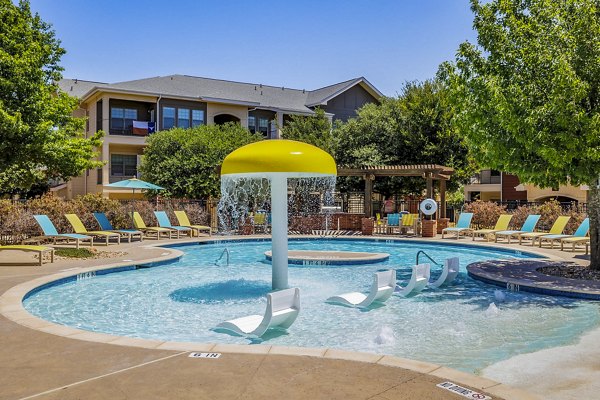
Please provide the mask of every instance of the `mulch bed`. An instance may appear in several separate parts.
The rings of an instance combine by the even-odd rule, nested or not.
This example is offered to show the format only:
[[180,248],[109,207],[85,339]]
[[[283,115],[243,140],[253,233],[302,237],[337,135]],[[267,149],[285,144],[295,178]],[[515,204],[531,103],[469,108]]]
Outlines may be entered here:
[[[102,259],[122,257],[128,254],[127,252],[121,251],[97,251],[93,256],[84,258],[79,258],[83,260],[86,259]],[[56,255],[55,258],[57,260],[72,260],[76,258],[72,257],[67,257]]]
[[571,264],[564,264],[560,265],[545,266],[537,269],[537,271],[548,275],[555,276],[572,279],[589,280],[596,280],[600,281],[600,270],[593,270],[586,266],[577,265]]

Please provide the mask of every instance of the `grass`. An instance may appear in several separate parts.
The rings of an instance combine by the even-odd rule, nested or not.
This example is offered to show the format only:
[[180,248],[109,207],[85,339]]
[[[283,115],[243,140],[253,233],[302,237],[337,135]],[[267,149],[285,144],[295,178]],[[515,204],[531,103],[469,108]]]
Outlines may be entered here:
[[74,258],[88,258],[92,257],[96,254],[89,249],[82,248],[78,249],[72,248],[65,249],[67,248],[63,249],[56,249],[55,251],[55,255],[60,256]]

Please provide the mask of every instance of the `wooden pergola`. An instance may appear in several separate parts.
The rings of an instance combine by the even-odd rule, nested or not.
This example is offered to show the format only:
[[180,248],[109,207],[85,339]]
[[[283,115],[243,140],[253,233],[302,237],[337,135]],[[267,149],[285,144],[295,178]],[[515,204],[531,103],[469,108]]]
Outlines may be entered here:
[[355,176],[362,177],[365,181],[365,188],[364,207],[366,216],[372,216],[371,200],[372,196],[373,182],[376,177],[392,177],[396,176],[403,177],[423,177],[426,181],[426,194],[427,198],[433,198],[433,181],[439,181],[440,203],[439,218],[446,218],[446,182],[454,172],[453,168],[434,164],[420,164],[416,165],[368,166],[357,168],[338,167],[337,176]]

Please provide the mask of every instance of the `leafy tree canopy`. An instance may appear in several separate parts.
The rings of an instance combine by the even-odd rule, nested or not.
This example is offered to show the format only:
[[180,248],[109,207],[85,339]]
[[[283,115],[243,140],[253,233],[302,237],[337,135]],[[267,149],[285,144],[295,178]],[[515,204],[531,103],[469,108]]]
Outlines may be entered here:
[[290,120],[285,123],[282,129],[282,138],[286,139],[295,140],[311,144],[325,151],[334,156],[336,145],[332,132],[332,125],[322,109],[316,107],[314,115],[307,116],[297,115],[291,115]]
[[28,1],[20,1],[17,6],[10,0],[0,0],[0,186],[2,191],[8,193],[24,190],[53,178],[67,179],[78,175],[87,168],[97,168],[102,164],[91,160],[96,156],[95,148],[101,144],[102,132],[88,139],[83,136],[84,119],[71,117],[78,104],[78,100],[58,91],[57,81],[61,79],[61,68],[58,63],[65,52],[50,25],[44,22],[37,14],[32,15]]
[[229,123],[224,125],[204,125],[188,129],[179,128],[158,132],[150,136],[148,140],[148,145],[144,150],[141,168],[142,178],[165,188],[160,194],[169,197],[198,199],[213,196],[218,196],[220,192],[220,178],[216,172],[217,167],[221,165],[225,157],[234,150],[242,146],[262,139],[261,134],[253,134],[238,124]]
[[455,122],[458,129],[465,137],[470,149],[482,163],[492,168],[517,174],[521,180],[545,187],[568,183],[575,185],[584,183],[590,186],[588,208],[590,218],[591,268],[600,269],[600,190],[597,185],[600,169],[600,2],[596,0],[493,0],[483,4],[477,0],[471,0],[471,7],[475,15],[474,26],[478,33],[478,46],[468,43],[461,44],[455,64],[447,63],[440,68],[440,76],[446,80],[456,107]]
[[478,46],[467,42],[460,46],[455,64],[444,64],[440,71],[452,89],[452,98],[456,107],[455,122],[474,155],[481,163],[492,168],[517,174],[521,180],[545,187],[568,183],[578,184],[595,182],[600,172],[600,4],[597,0],[494,0],[483,4],[476,0],[472,0],[471,7],[475,15],[474,26],[478,33]]
[[[439,81],[407,82],[398,98],[384,98],[380,104],[368,104],[359,109],[357,117],[337,126],[334,132],[337,145],[336,158],[337,164],[356,167],[373,165],[420,164],[435,164],[453,167],[457,172],[449,183],[449,188],[453,189],[462,181],[471,176],[474,169],[467,155],[467,149],[461,137],[457,136],[451,126],[452,109],[449,105],[447,91]],[[386,195],[397,193],[419,193],[425,188],[425,180],[421,178],[390,178],[376,180],[374,189]],[[350,179],[348,185],[353,185]]]

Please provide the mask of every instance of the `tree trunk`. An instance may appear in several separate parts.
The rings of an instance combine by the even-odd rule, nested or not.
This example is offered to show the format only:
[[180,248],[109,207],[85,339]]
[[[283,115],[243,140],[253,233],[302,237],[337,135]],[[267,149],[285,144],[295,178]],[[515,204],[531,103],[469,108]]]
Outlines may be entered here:
[[590,269],[600,270],[600,190],[595,183],[589,185],[587,208],[587,212],[590,219]]

